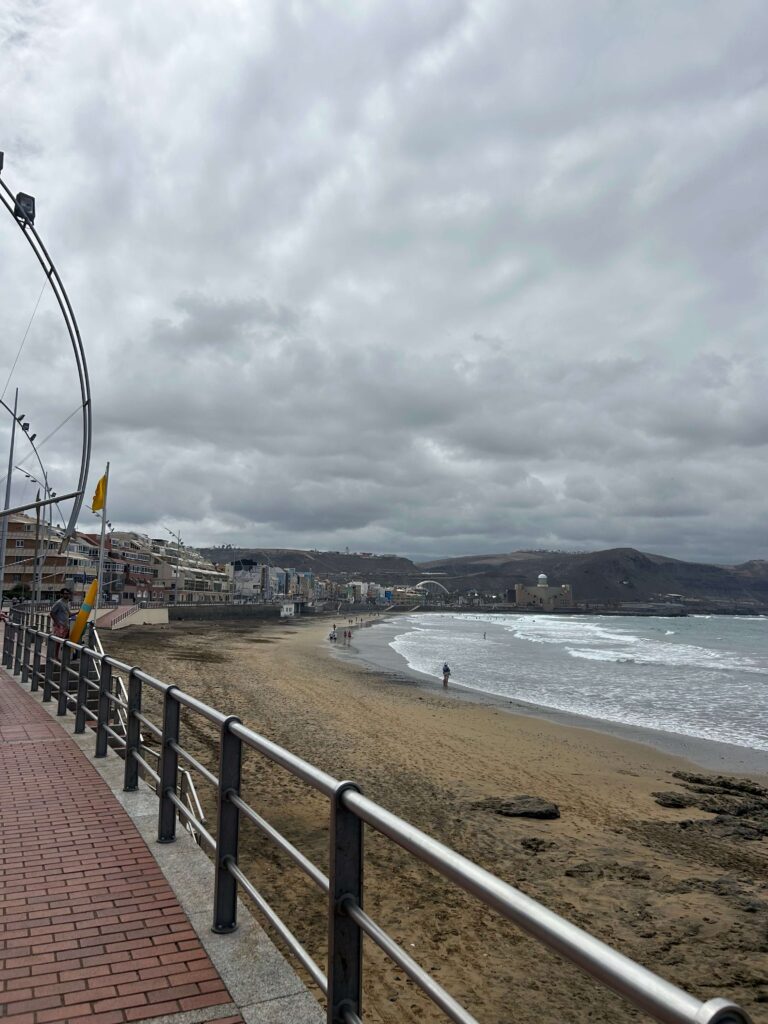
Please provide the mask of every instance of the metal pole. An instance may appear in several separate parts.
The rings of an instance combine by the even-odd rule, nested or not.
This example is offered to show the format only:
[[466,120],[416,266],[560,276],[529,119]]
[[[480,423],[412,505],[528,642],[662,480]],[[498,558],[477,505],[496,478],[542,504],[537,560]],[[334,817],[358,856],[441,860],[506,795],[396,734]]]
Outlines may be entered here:
[[60,502],[79,497],[80,492],[71,492],[66,494],[20,505],[0,511],[0,517],[7,517],[13,514],[41,506],[50,505]]
[[[36,604],[38,599],[38,583],[40,574],[40,555],[41,533],[41,508],[38,503],[36,510],[35,547],[34,567],[32,585],[32,596],[33,608]],[[40,497],[40,492],[38,488],[36,499],[39,503]]]
[[99,556],[98,573],[98,584],[96,596],[94,604],[94,613],[99,609],[101,590],[103,583],[103,570],[104,558],[107,505],[107,499],[109,476],[109,463],[107,461],[105,475],[105,488],[102,509],[102,517]]
[[109,736],[107,731],[110,715],[110,700],[112,685],[112,673],[111,666],[103,657],[100,665],[99,696],[97,719],[96,742],[95,757],[99,758],[107,755],[108,742]]
[[18,387],[15,392],[11,433],[8,471],[5,494],[4,509],[6,513],[3,517],[0,532],[0,608],[2,608],[4,595],[4,585],[8,528],[8,512],[10,505],[11,486],[12,480],[15,433],[17,421]]
[[345,807],[341,796],[350,790],[360,793],[359,787],[351,782],[340,782],[331,801],[329,876],[329,899],[327,1024],[344,1024],[348,1012],[362,1019],[362,974],[363,968],[362,931],[346,912],[343,906],[347,900],[362,908],[363,902],[363,824],[359,817]]
[[66,641],[62,640],[61,645],[59,683],[57,713],[58,716],[63,716],[67,714],[69,701],[69,690],[71,649]]
[[140,679],[136,674],[137,669],[133,668],[129,672],[128,685],[128,701],[126,731],[125,764],[124,769],[124,791],[128,792],[137,790],[139,781],[139,765],[133,754],[138,753],[141,745],[140,722],[136,716],[141,713],[142,684]]
[[214,891],[214,914],[212,930],[217,933],[233,932],[237,927],[237,881],[229,870],[229,863],[238,864],[239,808],[231,801],[230,796],[239,796],[241,779],[242,741],[229,730],[233,723],[241,724],[241,720],[235,716],[229,716],[221,725],[217,828],[216,869]]
[[163,731],[159,775],[160,773],[158,824],[158,843],[169,843],[175,841],[176,809],[170,797],[176,795],[178,778],[178,755],[175,747],[179,740],[180,706],[175,697],[176,687],[172,686],[167,689],[164,696]]

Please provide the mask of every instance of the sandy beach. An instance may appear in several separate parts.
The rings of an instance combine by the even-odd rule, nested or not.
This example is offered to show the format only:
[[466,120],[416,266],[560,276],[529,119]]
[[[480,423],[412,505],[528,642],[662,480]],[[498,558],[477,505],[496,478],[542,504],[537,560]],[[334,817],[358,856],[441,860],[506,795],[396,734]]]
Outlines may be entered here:
[[[636,960],[703,999],[728,994],[761,1020],[768,1002],[768,814],[763,796],[708,783],[705,770],[674,755],[612,735],[510,712],[491,703],[466,699],[394,673],[381,673],[329,652],[327,620],[313,620],[292,625],[179,623],[168,627],[138,627],[104,635],[107,652],[199,697],[336,776],[358,781],[366,794]],[[492,913],[404,855],[386,839],[366,835],[366,909],[485,1024],[543,1021],[627,1021],[639,1019],[636,1013]],[[327,866],[327,803],[302,784],[249,752],[244,771],[245,798],[319,865]],[[324,899],[308,880],[254,830],[246,833],[240,855],[247,872],[321,965],[325,940]],[[366,1020],[416,1022],[446,1020],[372,945],[366,957]],[[526,794],[557,803],[560,819],[536,820],[496,814],[492,802]],[[181,742],[211,764],[212,738],[205,728],[184,718]],[[660,806],[652,793],[677,793],[684,807]],[[751,775],[763,787],[768,780]]]

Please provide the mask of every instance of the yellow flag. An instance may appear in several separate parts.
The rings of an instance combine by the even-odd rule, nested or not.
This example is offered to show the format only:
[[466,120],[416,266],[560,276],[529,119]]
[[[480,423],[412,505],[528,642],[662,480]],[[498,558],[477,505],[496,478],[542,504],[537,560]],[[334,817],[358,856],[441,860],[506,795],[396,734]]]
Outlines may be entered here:
[[91,504],[91,508],[95,512],[103,509],[105,503],[107,482],[106,473],[98,482]]

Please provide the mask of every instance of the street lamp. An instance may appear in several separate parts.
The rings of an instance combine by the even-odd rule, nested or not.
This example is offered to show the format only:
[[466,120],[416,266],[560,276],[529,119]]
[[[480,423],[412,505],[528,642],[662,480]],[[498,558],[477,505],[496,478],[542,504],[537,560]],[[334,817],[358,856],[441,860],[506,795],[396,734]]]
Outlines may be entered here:
[[180,603],[179,595],[180,563],[181,547],[184,547],[180,533],[177,533],[167,527],[163,527],[177,542],[177,556],[176,573],[175,592],[174,603],[176,604]]
[[[42,590],[43,570],[45,563],[45,556],[41,554],[41,544],[46,546],[53,527],[53,500],[48,505],[48,521],[43,520],[45,528],[43,537],[40,533],[40,507],[36,508],[37,516],[35,543],[35,554],[33,580],[33,602],[38,603],[42,601]],[[35,476],[24,470],[18,464],[15,468],[24,474],[27,479],[42,488],[46,499],[55,499],[57,495],[50,487],[48,483],[47,473],[41,462],[43,480],[41,481]],[[35,453],[40,461],[39,454],[35,448]],[[57,508],[61,516],[61,511],[57,503]]]
[[23,224],[26,220],[30,225],[34,225],[35,215],[35,199],[33,196],[20,192],[16,196],[14,208],[14,215],[19,222]]
[[[17,412],[18,398],[18,387],[15,391],[14,405],[12,413],[12,421],[8,471],[6,482],[4,509],[6,513],[10,506],[11,481],[13,462],[16,426],[19,419]],[[0,530],[0,610],[2,607],[4,596],[4,584],[8,527],[8,514],[2,516],[2,524]]]
[[[11,469],[15,468],[44,489],[46,499],[57,496],[50,489],[48,484],[47,473],[39,452],[35,444],[36,433],[30,434],[31,425],[26,421],[25,413],[17,414],[18,390],[17,390],[13,409],[0,398],[0,407],[4,408],[12,418],[11,449],[9,463],[9,473],[6,479],[6,494],[4,511],[8,510],[9,504],[11,475]],[[29,474],[19,466],[12,467],[15,437],[15,430],[17,423],[29,442],[39,465],[44,484]],[[2,548],[0,555],[0,595],[2,591],[6,556],[8,515],[2,517],[2,525],[0,529],[0,544]],[[37,576],[39,552],[39,528],[35,540],[35,580]],[[52,525],[52,505],[49,505],[49,518]],[[35,589],[33,585],[33,599],[38,599],[35,594]]]

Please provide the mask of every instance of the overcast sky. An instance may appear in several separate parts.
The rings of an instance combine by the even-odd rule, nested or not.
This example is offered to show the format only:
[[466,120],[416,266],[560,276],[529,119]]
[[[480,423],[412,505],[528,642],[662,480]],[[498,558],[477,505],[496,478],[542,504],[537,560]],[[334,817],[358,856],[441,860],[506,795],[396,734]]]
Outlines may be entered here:
[[[530,548],[592,549],[628,545],[677,557],[726,562],[768,557],[768,428],[766,202],[768,175],[768,7],[762,0],[579,2],[488,0],[221,0],[186,3],[5,0],[0,15],[0,148],[5,151],[4,181],[37,197],[37,226],[61,273],[80,321],[93,389],[94,442],[89,491],[111,461],[109,516],[116,527],[160,535],[166,525],[189,542],[368,550],[428,557]],[[40,303],[3,400],[19,386],[23,409],[41,440],[79,405],[73,357],[50,291],[10,216],[0,209],[1,386],[5,384],[38,298]],[[76,482],[80,424],[76,415],[40,449],[54,488],[65,492]],[[33,486],[15,472],[14,498],[29,497]]]

